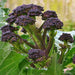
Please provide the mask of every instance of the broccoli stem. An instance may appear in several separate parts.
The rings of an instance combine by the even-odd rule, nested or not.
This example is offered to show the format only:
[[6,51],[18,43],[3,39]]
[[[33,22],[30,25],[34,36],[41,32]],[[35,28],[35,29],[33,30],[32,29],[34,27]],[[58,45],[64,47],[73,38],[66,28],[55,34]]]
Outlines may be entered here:
[[62,52],[58,61],[61,65],[64,57],[64,52]]
[[44,29],[44,32],[42,36],[43,39],[43,43],[45,47],[45,41],[47,30],[48,29]]
[[42,49],[43,50],[44,50],[43,41],[42,40],[41,33],[38,33],[38,31],[34,25],[28,25],[24,27],[26,30],[34,40],[35,43],[37,44],[38,48]]
[[25,39],[24,38],[24,42],[29,46],[35,49],[38,48],[36,47],[30,43]]
[[46,51],[46,55],[48,55],[51,49],[54,42],[55,31],[53,29],[51,32],[50,30],[50,35],[48,45]]
[[61,65],[62,64],[64,59],[66,50],[68,47],[68,45],[66,41],[64,41],[64,46],[66,46],[66,48],[64,49],[62,48],[60,57],[58,61]]
[[22,39],[22,40],[23,42],[24,43],[33,48],[37,48],[35,46],[30,43],[25,39],[20,38],[22,37],[18,36],[21,40]]

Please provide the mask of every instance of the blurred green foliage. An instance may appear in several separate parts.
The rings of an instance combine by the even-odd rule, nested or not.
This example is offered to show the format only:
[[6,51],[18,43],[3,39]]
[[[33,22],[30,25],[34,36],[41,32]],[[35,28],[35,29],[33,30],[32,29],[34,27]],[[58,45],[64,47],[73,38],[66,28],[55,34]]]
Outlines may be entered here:
[[63,27],[62,31],[71,31],[75,30],[75,22],[74,22],[70,20],[66,22],[65,23]]

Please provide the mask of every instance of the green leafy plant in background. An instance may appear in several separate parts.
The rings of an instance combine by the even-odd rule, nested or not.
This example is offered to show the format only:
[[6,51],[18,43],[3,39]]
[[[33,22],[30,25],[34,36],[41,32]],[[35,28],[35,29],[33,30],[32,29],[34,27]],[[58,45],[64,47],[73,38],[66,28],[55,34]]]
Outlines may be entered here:
[[[8,16],[9,12],[9,8],[5,8],[4,5],[7,0],[1,0],[0,3],[0,27],[1,27],[6,24],[6,19]],[[0,32],[0,37],[1,35],[1,30]]]
[[[23,4],[22,6],[18,6],[18,7],[14,9],[12,13],[8,14],[9,9],[1,7],[2,14],[6,15],[1,17],[4,18],[4,21],[0,21],[3,24],[0,24],[0,25],[4,25],[5,23],[6,25],[2,27],[1,30],[2,30],[2,34],[1,41],[4,41],[2,42],[0,42],[0,75],[65,75],[65,74],[67,75],[67,73],[70,74],[74,75],[74,68],[71,71],[67,72],[64,74],[64,69],[68,64],[73,63],[75,63],[74,55],[75,53],[74,48],[71,49],[71,45],[70,47],[69,43],[73,43],[74,41],[71,35],[67,33],[63,33],[59,38],[60,41],[63,41],[63,45],[62,43],[59,44],[60,48],[59,50],[57,48],[55,44],[55,39],[54,37],[56,36],[57,32],[58,29],[62,29],[63,23],[59,20],[57,15],[55,11],[51,11],[49,10],[42,13],[43,9],[43,7],[37,5],[31,4],[27,5]],[[35,24],[36,20],[36,16],[41,16],[44,22],[41,26],[40,28],[37,28]],[[18,32],[18,31],[22,26],[22,28],[21,32],[23,32],[23,35],[19,35]],[[6,18],[7,23],[7,24],[6,24],[5,20]],[[1,3],[0,5],[4,4],[5,3]],[[59,54],[58,50],[59,51],[61,52]],[[75,64],[73,64],[72,67],[74,67],[73,65]]]
[[7,0],[1,0],[0,3],[0,28],[2,24],[3,25],[4,25],[6,21],[6,19],[8,16],[9,12],[9,8],[4,8],[4,5]]

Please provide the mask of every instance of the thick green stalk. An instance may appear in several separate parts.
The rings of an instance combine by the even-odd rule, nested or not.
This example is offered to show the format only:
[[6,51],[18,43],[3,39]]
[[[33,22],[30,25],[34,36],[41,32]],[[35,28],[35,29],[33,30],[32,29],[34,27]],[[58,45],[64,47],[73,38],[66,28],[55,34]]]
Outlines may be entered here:
[[64,60],[66,50],[68,45],[66,41],[64,41],[64,46],[66,46],[66,48],[64,49],[62,48],[60,57],[59,58],[58,62],[61,64],[63,63],[63,58]]
[[[64,49],[64,56],[63,54],[62,64],[64,62],[65,58],[68,53],[68,52],[70,49],[70,48],[67,42],[64,42],[64,44],[66,47],[66,49]],[[67,48],[67,53],[66,51]],[[65,54],[65,52],[66,52],[66,53]]]
[[51,50],[48,55],[48,56],[52,56],[52,55],[54,51],[55,40],[54,39],[53,44]]
[[61,54],[58,61],[61,65],[64,57],[64,53],[66,52],[61,52]]
[[35,40],[34,41],[40,49],[44,50],[44,48],[42,40],[41,33],[38,33],[38,31],[34,25],[28,25],[24,27],[26,31],[31,35],[29,36],[33,36],[31,37]]
[[45,47],[45,39],[46,37],[47,29],[45,29],[42,37],[43,39],[43,43]]
[[46,51],[46,55],[48,55],[53,45],[54,41],[55,31],[53,30],[54,31],[50,31],[50,36],[48,44]]

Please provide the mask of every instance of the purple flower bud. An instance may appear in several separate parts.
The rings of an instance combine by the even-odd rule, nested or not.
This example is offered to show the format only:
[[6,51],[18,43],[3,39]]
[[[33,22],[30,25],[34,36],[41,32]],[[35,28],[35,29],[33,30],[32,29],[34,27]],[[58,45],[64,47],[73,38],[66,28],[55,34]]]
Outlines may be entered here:
[[19,16],[16,20],[15,23],[18,25],[25,26],[29,24],[33,25],[35,22],[35,20],[28,16],[22,15],[23,16]]
[[31,49],[30,51],[29,49],[28,55],[29,53],[29,58],[35,60],[45,55],[44,51],[43,51],[39,49]]
[[43,7],[40,7],[42,6],[32,4],[32,9],[37,9],[41,11],[44,11]]
[[58,18],[48,18],[43,24],[43,28],[46,29],[44,28],[52,30],[58,29],[61,29],[63,25],[63,21],[62,23]]
[[31,5],[27,5],[23,4],[24,5],[19,6],[13,10],[14,14],[16,14],[18,16],[25,14],[27,14],[30,9],[31,9]]
[[43,11],[43,7],[37,5],[31,4],[27,5],[23,4],[24,5],[19,6],[12,11],[15,13],[15,14],[20,16],[21,15],[26,14],[32,9],[36,10],[36,9],[40,11],[40,12]]
[[18,28],[8,25],[6,25],[1,28],[3,34],[7,33],[8,32],[13,32],[17,30],[18,30]]
[[10,15],[10,17],[5,20],[10,24],[14,23],[16,19],[16,17],[12,15],[11,17]]
[[[14,23],[18,16],[24,15],[35,16],[39,16],[42,12],[40,11],[43,11],[43,7],[32,4],[27,5],[23,4],[24,5],[19,6],[14,9],[12,13],[9,14],[9,18],[6,19],[6,21],[10,24]],[[25,24],[28,24],[28,22],[25,22]],[[16,23],[18,24],[18,20]],[[24,23],[23,21],[23,23],[21,22],[23,25]],[[32,22],[33,22],[33,21],[32,20]]]
[[1,41],[8,42],[8,41],[12,42],[16,42],[18,40],[17,35],[16,36],[13,32],[9,32],[7,33],[2,35],[1,40]]
[[45,20],[52,17],[57,18],[57,15],[55,11],[53,11],[47,10],[49,11],[45,11],[42,15],[42,20]]
[[73,43],[74,41],[71,35],[67,33],[63,33],[59,38],[59,40],[68,42]]
[[9,16],[11,16],[15,14],[13,12],[8,15]]
[[28,13],[29,16],[38,16],[43,13],[39,10],[37,9],[31,9]]

